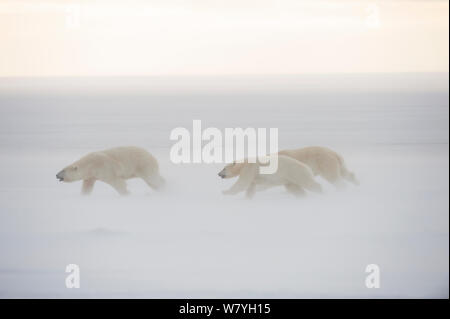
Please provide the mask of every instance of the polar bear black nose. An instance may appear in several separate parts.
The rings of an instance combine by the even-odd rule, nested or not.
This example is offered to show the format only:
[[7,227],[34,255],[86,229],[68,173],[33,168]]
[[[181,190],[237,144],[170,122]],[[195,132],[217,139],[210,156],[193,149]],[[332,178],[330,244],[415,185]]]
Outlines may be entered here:
[[64,180],[63,175],[63,171],[60,171],[60,172],[56,174],[56,178],[60,181],[63,181]]

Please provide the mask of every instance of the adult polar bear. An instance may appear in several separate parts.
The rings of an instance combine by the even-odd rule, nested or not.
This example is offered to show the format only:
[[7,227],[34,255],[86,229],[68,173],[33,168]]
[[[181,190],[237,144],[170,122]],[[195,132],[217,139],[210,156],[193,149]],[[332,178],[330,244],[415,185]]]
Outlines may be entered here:
[[298,149],[280,151],[278,154],[291,157],[309,166],[315,175],[319,175],[335,186],[340,187],[342,179],[349,181],[356,185],[360,185],[354,173],[348,170],[341,155],[330,149],[325,147],[316,146],[307,147]]
[[145,149],[129,146],[131,147],[118,147],[96,152],[89,153],[77,161],[61,170],[56,176],[60,181],[67,182],[71,182],[83,180],[82,193],[89,194],[92,192],[94,185],[97,180],[104,182],[112,186],[119,194],[124,195],[128,193],[126,183],[126,179],[137,178],[142,178],[152,189],[158,189],[164,184],[164,180],[159,174],[159,170],[157,160],[149,153]]
[[[313,192],[322,193],[322,186],[314,180],[313,171],[306,165],[299,161],[287,156],[278,155],[278,168],[276,172],[272,174],[260,174],[259,167],[263,164],[257,163],[252,163],[247,160],[243,162],[228,164],[218,175],[223,178],[231,178],[239,175],[238,181],[229,189],[223,192],[225,194],[234,195],[246,190],[246,197],[252,198],[256,191],[280,185],[284,185],[288,191],[296,195],[301,196],[306,194],[305,189]],[[266,158],[263,162],[267,162]]]
[[[360,184],[354,174],[346,168],[343,158],[339,154],[332,150],[324,147],[314,146],[299,149],[279,151],[279,158],[288,157],[300,162],[303,166],[295,165],[290,165],[291,168],[297,167],[300,171],[299,176],[302,175],[306,182],[311,179],[304,166],[308,166],[307,167],[312,175],[319,175],[337,187],[341,185],[342,179],[348,180],[356,185]],[[242,181],[239,180],[230,190],[223,192],[226,194],[234,194],[239,191],[242,191],[246,186],[248,189],[248,195],[251,196],[254,191],[250,185],[245,186],[245,182],[250,178],[245,174],[241,174],[241,170],[248,165],[244,163],[233,163],[225,167],[219,174],[220,177],[227,178],[238,176],[242,177]],[[257,189],[264,189],[278,185],[283,184],[282,179],[275,183],[269,180],[271,176],[266,176],[265,180],[259,177],[259,181]],[[303,188],[308,189],[307,187],[302,187],[297,183],[295,187],[291,182],[284,183],[287,190],[295,194],[300,195],[305,193]],[[271,178],[276,179],[280,177],[278,174]]]

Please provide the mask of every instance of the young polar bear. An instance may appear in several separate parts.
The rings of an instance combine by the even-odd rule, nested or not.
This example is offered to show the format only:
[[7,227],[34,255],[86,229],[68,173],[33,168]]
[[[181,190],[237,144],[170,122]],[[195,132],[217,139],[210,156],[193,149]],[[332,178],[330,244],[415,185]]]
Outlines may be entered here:
[[133,178],[142,178],[152,189],[158,189],[164,184],[164,180],[159,174],[159,170],[157,161],[152,155],[142,148],[134,147],[117,147],[101,151],[93,152],[88,154],[59,172],[56,176],[60,181],[67,182],[71,182],[83,180],[82,193],[89,194],[92,192],[94,185],[97,180],[104,182],[112,186],[119,194],[124,195],[128,193],[125,180]]
[[259,167],[262,165],[258,163],[250,163],[247,158],[243,163],[233,163],[226,166],[218,175],[222,178],[230,178],[239,176],[237,182],[229,189],[222,193],[232,195],[245,191],[248,198],[252,198],[256,191],[262,190],[283,184],[288,191],[298,196],[302,196],[306,195],[305,189],[313,192],[322,193],[322,187],[314,179],[312,170],[304,164],[290,157],[281,155],[278,158],[278,168],[276,172],[272,174],[260,174]]
[[338,187],[343,185],[339,183],[344,179],[353,183],[359,185],[354,173],[348,170],[342,157],[334,151],[328,148],[316,146],[302,148],[291,150],[284,150],[279,152],[278,154],[288,156],[306,164],[311,168],[314,174],[322,177],[332,184]]

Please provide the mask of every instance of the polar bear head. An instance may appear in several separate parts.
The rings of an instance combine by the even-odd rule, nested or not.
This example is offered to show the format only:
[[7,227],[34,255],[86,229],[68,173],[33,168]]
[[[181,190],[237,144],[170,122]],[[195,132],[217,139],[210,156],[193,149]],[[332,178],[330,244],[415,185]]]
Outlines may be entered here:
[[241,174],[240,173],[242,169],[246,164],[245,162],[238,163],[234,162],[232,163],[227,165],[217,174],[222,178],[232,178],[237,176]]
[[74,164],[68,166],[56,174],[56,176],[59,181],[68,182],[72,182],[81,180],[83,175],[80,170],[78,165]]

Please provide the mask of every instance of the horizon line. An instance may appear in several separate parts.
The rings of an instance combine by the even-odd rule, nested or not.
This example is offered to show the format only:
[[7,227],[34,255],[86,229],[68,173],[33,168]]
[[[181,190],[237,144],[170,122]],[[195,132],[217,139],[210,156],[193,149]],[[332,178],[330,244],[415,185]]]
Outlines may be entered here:
[[272,73],[250,74],[235,73],[231,74],[155,74],[151,75],[137,74],[121,74],[101,75],[99,74],[89,75],[14,75],[0,76],[0,79],[36,79],[69,78],[180,78],[195,77],[199,78],[218,77],[267,77],[271,76],[275,77],[277,76],[282,77],[324,75],[330,76],[339,75],[399,75],[422,74],[422,75],[429,74],[443,74],[441,75],[449,74],[449,70],[445,71],[413,71],[391,72],[379,72],[375,71],[361,72],[318,72],[296,73]]

